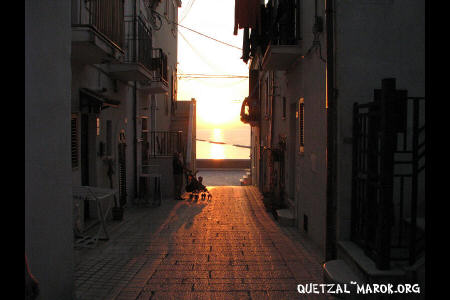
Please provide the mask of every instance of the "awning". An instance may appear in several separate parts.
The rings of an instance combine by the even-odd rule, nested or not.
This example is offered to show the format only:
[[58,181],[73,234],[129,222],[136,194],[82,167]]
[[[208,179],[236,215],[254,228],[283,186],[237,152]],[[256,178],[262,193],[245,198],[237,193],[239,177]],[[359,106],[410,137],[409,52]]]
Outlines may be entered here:
[[86,107],[93,108],[98,112],[108,107],[117,107],[121,103],[120,100],[113,99],[91,89],[85,88],[81,88],[80,91],[80,107]]

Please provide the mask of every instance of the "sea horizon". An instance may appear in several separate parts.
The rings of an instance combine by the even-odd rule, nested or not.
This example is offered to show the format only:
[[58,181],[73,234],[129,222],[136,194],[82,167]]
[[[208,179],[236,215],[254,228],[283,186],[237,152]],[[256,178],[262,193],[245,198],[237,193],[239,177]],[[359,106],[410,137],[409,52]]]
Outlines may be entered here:
[[196,148],[197,152],[196,159],[250,159],[250,127],[225,128],[215,127],[213,128],[201,128],[196,130]]

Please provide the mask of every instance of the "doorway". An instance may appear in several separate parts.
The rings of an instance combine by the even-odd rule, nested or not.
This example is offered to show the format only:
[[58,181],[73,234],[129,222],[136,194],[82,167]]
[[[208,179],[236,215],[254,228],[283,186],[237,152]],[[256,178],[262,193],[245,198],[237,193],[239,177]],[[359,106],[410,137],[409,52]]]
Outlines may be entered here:
[[[89,142],[89,114],[81,114],[81,137],[80,135],[81,143],[81,185],[85,186],[89,186],[90,181],[90,177],[89,175],[90,171],[89,164],[89,149],[90,151]],[[84,209],[83,214],[84,220],[90,219],[90,212],[89,201],[84,200]]]

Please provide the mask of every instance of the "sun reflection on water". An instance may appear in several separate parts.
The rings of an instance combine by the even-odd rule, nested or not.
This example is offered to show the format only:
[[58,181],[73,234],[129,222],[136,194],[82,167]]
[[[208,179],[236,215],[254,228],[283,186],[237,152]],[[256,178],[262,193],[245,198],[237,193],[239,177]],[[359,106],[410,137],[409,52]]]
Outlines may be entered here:
[[[212,144],[210,150],[210,157],[213,159],[225,159],[225,153],[224,148],[222,144]],[[213,131],[212,136],[212,140],[216,142],[224,142],[224,138],[223,134],[222,129],[218,128],[214,128]]]

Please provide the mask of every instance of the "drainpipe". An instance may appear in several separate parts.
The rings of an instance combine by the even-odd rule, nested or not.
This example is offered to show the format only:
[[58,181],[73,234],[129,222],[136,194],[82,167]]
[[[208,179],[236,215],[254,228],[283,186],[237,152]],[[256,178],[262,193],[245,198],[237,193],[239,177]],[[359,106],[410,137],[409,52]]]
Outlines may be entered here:
[[271,87],[270,93],[272,93],[272,95],[269,94],[270,99],[269,132],[268,146],[270,150],[268,153],[269,157],[269,175],[270,177],[269,182],[269,186],[271,190],[274,188],[273,176],[274,172],[273,151],[272,153],[273,145],[272,141],[273,137],[273,125],[274,119],[273,112],[274,114],[273,107],[274,100],[275,94],[275,85],[274,87],[275,81],[275,71],[272,72],[272,76],[270,76],[271,72],[269,70],[269,79],[271,82],[272,89]]
[[[134,137],[134,178],[134,194],[135,192],[134,198],[137,198],[138,194],[138,158],[137,160],[138,153],[138,149],[137,151],[138,145],[137,140],[138,136],[137,119],[137,83],[138,82],[134,81],[133,90],[133,115]],[[137,0],[134,0],[134,10],[133,31],[133,36],[135,37],[133,41],[134,45],[134,62],[137,58],[137,43],[136,38],[137,34],[136,30],[137,6]]]
[[156,131],[157,127],[156,129],[157,122],[156,124],[156,96],[155,94],[151,94],[151,120],[152,122],[151,127],[151,131]]
[[334,0],[326,0],[325,8],[326,14],[326,18],[327,68],[326,78],[327,86],[327,101],[328,105],[327,114],[327,178],[326,201],[326,231],[325,254],[325,260],[335,259],[337,255],[336,245],[337,241],[336,234],[336,202],[337,162],[337,106],[336,102],[337,98],[335,83],[334,31],[335,30],[334,21]]

